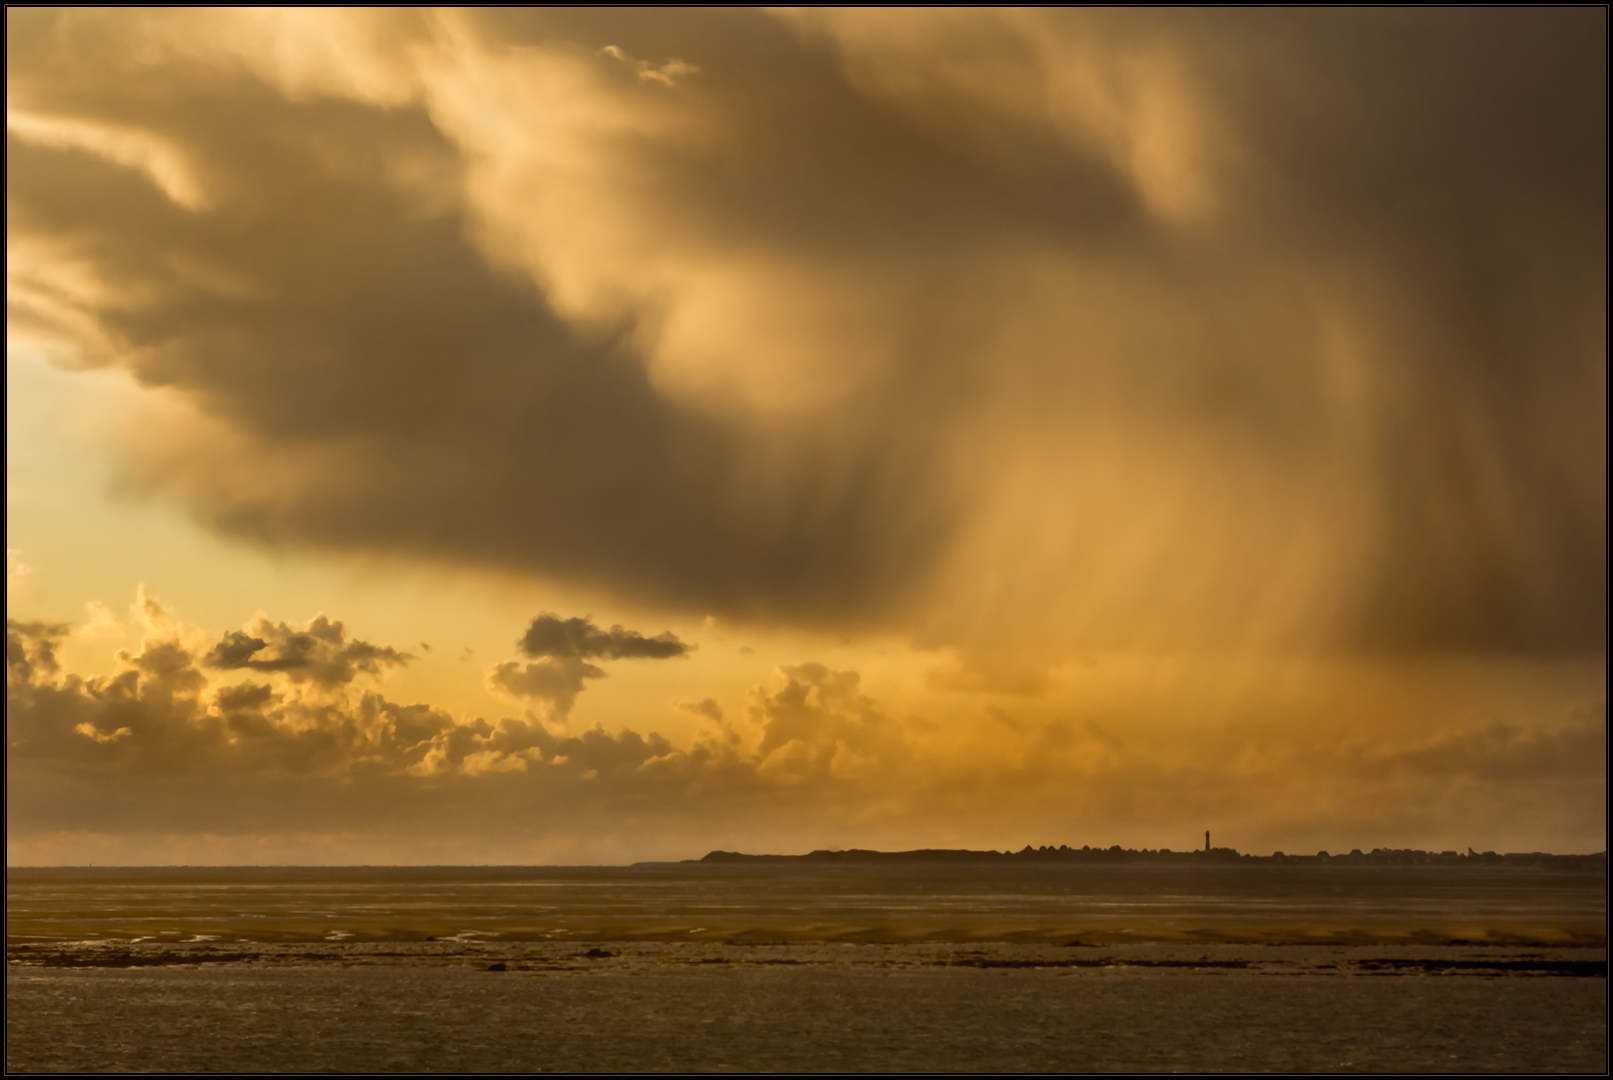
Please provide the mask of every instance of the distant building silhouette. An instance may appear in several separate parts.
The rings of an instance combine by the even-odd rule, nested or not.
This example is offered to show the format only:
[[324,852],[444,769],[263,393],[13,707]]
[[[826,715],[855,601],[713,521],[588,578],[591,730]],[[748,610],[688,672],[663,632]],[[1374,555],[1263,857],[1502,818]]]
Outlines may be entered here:
[[752,855],[714,850],[699,862],[832,863],[949,863],[964,862],[982,864],[1043,862],[1115,864],[1181,862],[1191,865],[1266,864],[1305,865],[1331,864],[1343,867],[1433,865],[1477,867],[1513,866],[1576,872],[1606,872],[1606,852],[1584,855],[1556,855],[1538,852],[1500,854],[1490,851],[1460,855],[1454,851],[1437,852],[1409,849],[1376,848],[1366,855],[1358,847],[1346,855],[1335,856],[1322,850],[1315,855],[1289,855],[1277,850],[1269,856],[1246,855],[1230,848],[1215,848],[1207,830],[1205,850],[1174,853],[1168,850],[1126,849],[1117,844],[1110,847],[1026,846],[1018,851],[947,849],[926,849],[898,852],[883,852],[861,849],[839,850],[817,850],[805,855]]

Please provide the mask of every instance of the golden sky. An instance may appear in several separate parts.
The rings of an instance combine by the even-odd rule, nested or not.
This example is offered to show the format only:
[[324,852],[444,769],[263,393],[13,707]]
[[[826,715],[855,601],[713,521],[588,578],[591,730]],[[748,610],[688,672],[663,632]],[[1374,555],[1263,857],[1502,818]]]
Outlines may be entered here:
[[1245,851],[1402,847],[1582,851],[1606,848],[1607,18],[1605,9],[1365,11],[7,10],[8,862],[601,862],[830,847],[1196,846],[1204,830]]

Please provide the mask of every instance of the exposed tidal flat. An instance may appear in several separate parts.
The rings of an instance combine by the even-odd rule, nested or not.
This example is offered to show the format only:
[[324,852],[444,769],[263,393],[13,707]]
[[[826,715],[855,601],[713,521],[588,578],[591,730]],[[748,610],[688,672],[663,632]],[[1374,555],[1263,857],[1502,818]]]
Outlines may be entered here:
[[1526,867],[1040,866],[660,864],[617,868],[76,868],[8,870],[7,1065],[10,1071],[1215,1071],[1605,1071],[1607,1060],[1606,889],[1604,872],[1550,873]]

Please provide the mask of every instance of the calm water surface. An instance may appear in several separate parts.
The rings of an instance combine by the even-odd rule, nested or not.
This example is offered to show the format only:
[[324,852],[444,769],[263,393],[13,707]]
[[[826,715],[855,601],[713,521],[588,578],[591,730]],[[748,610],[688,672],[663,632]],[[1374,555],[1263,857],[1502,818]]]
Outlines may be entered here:
[[1607,1066],[1606,887],[1600,876],[1400,869],[1251,872],[1133,868],[972,872],[955,868],[676,867],[9,871],[6,1063],[9,1071],[399,1072],[404,1071],[1605,1071]]

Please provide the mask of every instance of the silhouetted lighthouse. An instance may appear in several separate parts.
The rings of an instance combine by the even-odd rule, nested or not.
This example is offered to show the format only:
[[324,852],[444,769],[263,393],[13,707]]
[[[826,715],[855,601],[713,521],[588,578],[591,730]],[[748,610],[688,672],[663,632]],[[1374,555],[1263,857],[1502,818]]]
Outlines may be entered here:
[[1205,840],[1205,849],[1207,853],[1211,850],[1210,831],[1206,829]]

